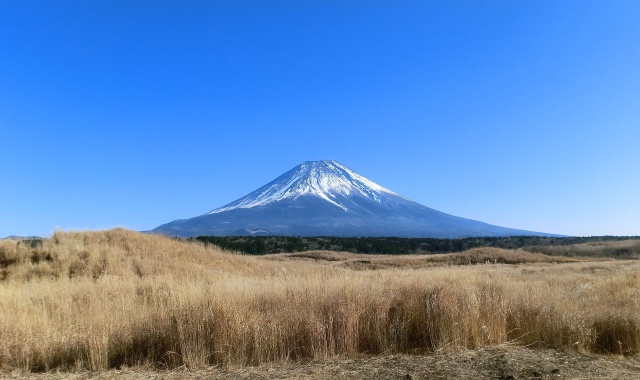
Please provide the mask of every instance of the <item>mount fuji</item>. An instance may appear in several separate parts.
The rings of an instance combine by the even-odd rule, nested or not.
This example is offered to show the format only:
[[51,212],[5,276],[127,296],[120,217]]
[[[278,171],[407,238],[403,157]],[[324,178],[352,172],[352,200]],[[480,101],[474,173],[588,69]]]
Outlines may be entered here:
[[447,214],[427,207],[403,197],[355,172],[335,161],[308,161],[295,167],[264,186],[233,202],[202,215],[187,219],[176,220],[158,227],[149,232],[182,237],[240,235],[336,236],[385,236],[451,238],[479,236],[520,236],[527,235],[552,236],[548,234],[507,228]]

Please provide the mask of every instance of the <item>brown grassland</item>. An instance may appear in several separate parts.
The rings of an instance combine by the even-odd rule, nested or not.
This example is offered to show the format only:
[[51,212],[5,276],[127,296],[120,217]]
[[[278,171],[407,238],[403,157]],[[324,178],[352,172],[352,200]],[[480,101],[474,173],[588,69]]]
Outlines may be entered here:
[[0,374],[63,371],[68,374],[137,367],[164,371],[183,367],[194,370],[215,366],[228,370],[276,364],[324,363],[370,357],[371,361],[425,354],[432,358],[505,350],[532,350],[543,353],[550,349],[601,357],[636,358],[640,350],[640,262],[635,260],[588,260],[490,248],[445,255],[381,256],[326,252],[312,252],[255,257],[231,253],[197,243],[117,229],[98,232],[58,232],[36,247],[13,241],[0,241]]

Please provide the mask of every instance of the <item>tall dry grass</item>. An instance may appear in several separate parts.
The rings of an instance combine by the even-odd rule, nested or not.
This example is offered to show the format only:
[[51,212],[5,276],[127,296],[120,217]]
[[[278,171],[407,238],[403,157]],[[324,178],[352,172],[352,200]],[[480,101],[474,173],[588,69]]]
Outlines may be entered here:
[[480,347],[514,341],[520,344],[563,347],[598,353],[633,354],[640,352],[640,265],[636,261],[585,263],[508,265],[500,264],[470,265],[412,269],[412,265],[399,261],[397,267],[377,270],[355,270],[325,262],[234,255],[210,247],[118,229],[104,232],[57,233],[36,248],[0,241],[0,368],[33,371],[119,368],[123,366],[199,367],[205,365],[256,365],[269,362],[308,359],[320,359],[366,353],[426,352]]

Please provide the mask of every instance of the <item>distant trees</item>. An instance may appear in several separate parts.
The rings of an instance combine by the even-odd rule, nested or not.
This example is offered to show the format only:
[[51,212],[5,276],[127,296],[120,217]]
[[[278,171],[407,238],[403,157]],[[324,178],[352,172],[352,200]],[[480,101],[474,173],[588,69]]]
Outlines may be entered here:
[[619,241],[636,239],[640,242],[640,237],[614,237],[610,236],[592,237],[568,237],[564,238],[529,236],[499,237],[475,237],[455,239],[380,237],[305,237],[283,236],[227,236],[223,237],[209,236],[201,236],[193,239],[207,244],[214,244],[226,250],[238,251],[251,255],[262,255],[271,253],[298,252],[313,250],[346,251],[355,253],[372,254],[421,254],[461,252],[472,248],[487,247],[510,249],[525,248],[529,250],[543,253],[565,251],[560,248],[553,250],[544,247],[559,247],[582,243]]

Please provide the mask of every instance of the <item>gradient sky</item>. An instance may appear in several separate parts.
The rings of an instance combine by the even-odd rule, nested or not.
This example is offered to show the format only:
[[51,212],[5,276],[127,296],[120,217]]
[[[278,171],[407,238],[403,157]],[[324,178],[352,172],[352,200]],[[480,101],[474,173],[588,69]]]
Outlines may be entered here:
[[143,231],[172,220],[199,215],[239,198],[306,160],[334,159],[387,188],[437,210],[506,227],[571,235],[640,235],[640,1],[557,1],[527,0],[479,1],[54,1],[0,0],[0,235],[49,235],[56,229],[101,229],[119,226]]

